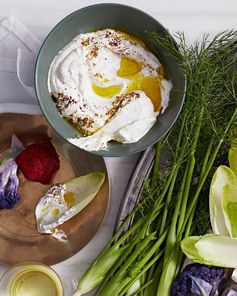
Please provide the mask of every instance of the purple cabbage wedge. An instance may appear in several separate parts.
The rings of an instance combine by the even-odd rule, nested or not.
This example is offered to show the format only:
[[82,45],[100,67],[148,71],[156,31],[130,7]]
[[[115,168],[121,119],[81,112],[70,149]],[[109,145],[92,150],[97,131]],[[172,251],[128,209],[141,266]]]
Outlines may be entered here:
[[13,208],[15,204],[16,204],[20,197],[17,191],[18,190],[19,182],[17,175],[17,165],[14,159],[12,158],[6,158],[1,162],[0,167],[0,209],[9,209]]
[[224,287],[226,280],[226,275],[224,269],[219,267],[210,266],[194,263],[195,264],[190,264],[186,266],[184,270],[180,274],[172,284],[171,292],[171,296],[213,296],[222,295],[221,293]]

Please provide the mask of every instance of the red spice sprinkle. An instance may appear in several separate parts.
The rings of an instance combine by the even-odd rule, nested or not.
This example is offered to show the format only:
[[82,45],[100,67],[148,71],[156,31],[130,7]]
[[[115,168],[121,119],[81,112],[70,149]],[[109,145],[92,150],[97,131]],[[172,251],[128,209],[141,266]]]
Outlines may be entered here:
[[83,46],[88,46],[90,42],[90,38],[89,37],[85,39],[82,39],[81,44]]
[[118,46],[118,43],[115,41],[110,41],[109,44],[111,46]]

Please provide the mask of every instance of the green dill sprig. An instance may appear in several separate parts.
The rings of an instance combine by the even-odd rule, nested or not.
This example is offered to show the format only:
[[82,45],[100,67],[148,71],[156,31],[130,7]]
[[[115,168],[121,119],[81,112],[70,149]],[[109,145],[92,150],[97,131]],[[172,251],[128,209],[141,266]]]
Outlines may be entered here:
[[[189,147],[189,157],[186,158],[186,172],[188,173],[183,172],[183,177],[184,187],[177,196],[176,205],[173,216],[166,244],[166,254],[162,273],[157,291],[157,295],[169,295],[170,286],[179,266],[180,249],[178,244],[184,235],[188,235],[193,219],[198,198],[202,188],[211,170],[218,152],[222,144],[227,138],[230,132],[230,127],[236,124],[236,112],[237,108],[235,92],[236,88],[236,74],[232,71],[231,66],[236,62],[236,58],[233,54],[233,48],[235,48],[234,40],[236,40],[236,31],[219,33],[210,43],[205,35],[201,42],[197,43],[190,47],[185,44],[184,34],[179,34],[179,41],[178,46],[181,52],[177,55],[177,50],[169,40],[158,37],[162,43],[171,48],[175,56],[173,56],[180,64],[188,79],[186,102],[184,106],[183,113],[195,112],[195,116],[187,124],[188,128],[183,130],[184,143],[188,139],[192,138],[191,147]],[[201,141],[203,131],[210,139],[204,147]],[[198,175],[197,182],[192,182]],[[208,142],[211,142],[210,149],[209,148]],[[178,182],[176,186],[180,186]],[[200,151],[201,146],[203,150]]]

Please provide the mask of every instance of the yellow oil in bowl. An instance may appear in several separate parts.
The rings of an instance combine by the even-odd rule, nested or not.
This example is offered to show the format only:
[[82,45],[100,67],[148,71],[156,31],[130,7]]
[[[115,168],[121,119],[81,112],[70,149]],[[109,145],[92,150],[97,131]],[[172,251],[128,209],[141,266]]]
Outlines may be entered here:
[[60,280],[56,273],[52,269],[45,265],[36,263],[22,264],[16,265],[8,269],[3,278],[5,282],[6,291],[5,291],[4,295],[9,296],[63,296],[64,294],[62,285]]

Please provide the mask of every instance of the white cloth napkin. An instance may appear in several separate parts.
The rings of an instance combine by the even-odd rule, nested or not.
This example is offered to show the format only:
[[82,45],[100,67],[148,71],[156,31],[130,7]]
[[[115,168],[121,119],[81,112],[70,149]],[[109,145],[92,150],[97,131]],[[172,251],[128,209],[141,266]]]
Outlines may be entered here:
[[34,87],[34,68],[36,59],[41,43],[25,26],[14,17],[11,16],[0,23],[0,102],[0,113],[5,113],[10,112],[30,114],[40,114],[41,111],[36,98]]

